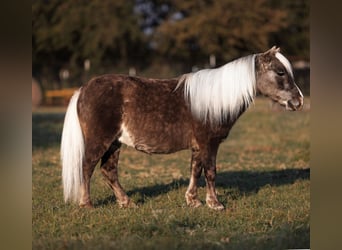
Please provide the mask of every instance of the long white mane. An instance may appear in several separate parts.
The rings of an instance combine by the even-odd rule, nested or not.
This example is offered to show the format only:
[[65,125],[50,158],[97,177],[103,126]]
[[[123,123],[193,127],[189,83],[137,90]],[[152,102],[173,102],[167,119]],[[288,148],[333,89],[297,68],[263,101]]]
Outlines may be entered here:
[[205,123],[209,121],[213,125],[218,125],[228,119],[234,120],[243,107],[248,107],[253,100],[255,95],[256,84],[255,69],[255,54],[235,60],[216,69],[206,69],[193,73],[185,74],[180,78],[178,86],[184,82],[184,96],[191,108],[192,115]]

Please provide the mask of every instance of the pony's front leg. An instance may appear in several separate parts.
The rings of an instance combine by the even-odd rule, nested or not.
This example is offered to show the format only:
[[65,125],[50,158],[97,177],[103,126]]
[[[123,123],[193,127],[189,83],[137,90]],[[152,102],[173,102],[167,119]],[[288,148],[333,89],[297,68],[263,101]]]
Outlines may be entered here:
[[223,210],[224,208],[223,204],[221,204],[218,200],[215,187],[216,169],[216,158],[218,147],[218,145],[216,145],[211,147],[208,154],[208,160],[205,165],[204,167],[204,171],[206,182],[206,187],[207,191],[206,198],[206,204],[211,208],[217,210]]
[[225,208],[224,207],[218,200],[216,193],[215,185],[216,169],[216,165],[209,165],[205,167],[204,166],[204,170],[206,181],[207,190],[206,199],[206,204],[211,208],[217,210],[222,210]]
[[198,199],[197,190],[197,183],[199,178],[200,178],[202,171],[202,164],[200,159],[200,155],[198,150],[193,149],[192,152],[192,156],[190,169],[191,175],[189,185],[185,195],[187,205],[191,207],[198,207],[202,205],[201,201]]

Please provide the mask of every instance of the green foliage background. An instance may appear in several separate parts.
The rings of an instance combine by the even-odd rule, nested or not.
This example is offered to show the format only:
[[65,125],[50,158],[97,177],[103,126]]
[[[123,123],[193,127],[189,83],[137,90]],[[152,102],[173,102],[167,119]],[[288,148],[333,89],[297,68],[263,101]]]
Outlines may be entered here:
[[[34,0],[32,6],[32,74],[46,89],[79,86],[92,76],[104,73],[128,73],[129,67],[134,67],[140,75],[159,77],[173,77],[191,70],[194,65],[200,68],[208,67],[208,58],[213,53],[216,57],[217,65],[221,65],[235,58],[245,55],[264,51],[274,45],[280,46],[288,58],[309,60],[309,2],[305,0],[276,1],[272,0],[215,0],[199,0],[195,1],[169,0],[164,1],[156,0],[90,0]],[[71,76],[65,81],[61,81],[59,73],[63,69],[69,70]],[[84,62],[87,58],[92,63],[89,72],[84,72]]]

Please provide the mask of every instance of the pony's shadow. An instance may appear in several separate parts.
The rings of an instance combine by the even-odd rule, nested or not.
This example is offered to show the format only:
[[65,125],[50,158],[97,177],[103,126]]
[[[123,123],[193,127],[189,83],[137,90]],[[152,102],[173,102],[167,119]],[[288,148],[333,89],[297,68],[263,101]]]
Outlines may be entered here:
[[[270,171],[249,171],[245,170],[241,171],[233,171],[218,173],[216,179],[216,186],[221,187],[228,190],[224,192],[227,195],[231,196],[232,199],[237,199],[240,197],[256,193],[263,187],[267,185],[274,186],[279,186],[288,184],[292,184],[297,180],[310,179],[310,168],[303,169],[290,169]],[[145,198],[152,198],[169,192],[173,190],[185,187],[189,184],[189,179],[185,179],[181,179],[175,180],[167,184],[159,184],[131,190],[127,192],[128,196],[132,196],[135,195],[142,198],[138,199],[137,203],[142,205],[145,201]],[[115,197],[112,195],[104,199],[97,202],[94,206],[105,206],[116,201]],[[199,182],[199,186],[205,186],[205,182],[202,176]]]

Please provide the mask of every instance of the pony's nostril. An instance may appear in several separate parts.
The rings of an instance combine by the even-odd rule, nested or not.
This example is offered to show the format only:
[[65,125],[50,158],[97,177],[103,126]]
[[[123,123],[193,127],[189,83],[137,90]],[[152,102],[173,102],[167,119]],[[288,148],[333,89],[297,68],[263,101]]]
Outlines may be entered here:
[[290,100],[287,102],[287,107],[291,108],[290,109],[286,108],[289,110],[296,110],[296,106],[294,102],[295,101]]
[[294,100],[293,102],[292,100],[292,105],[296,107],[300,106],[300,102],[298,100]]
[[299,98],[293,99],[288,101],[288,106],[293,110],[300,110],[303,106],[303,98],[301,97]]

